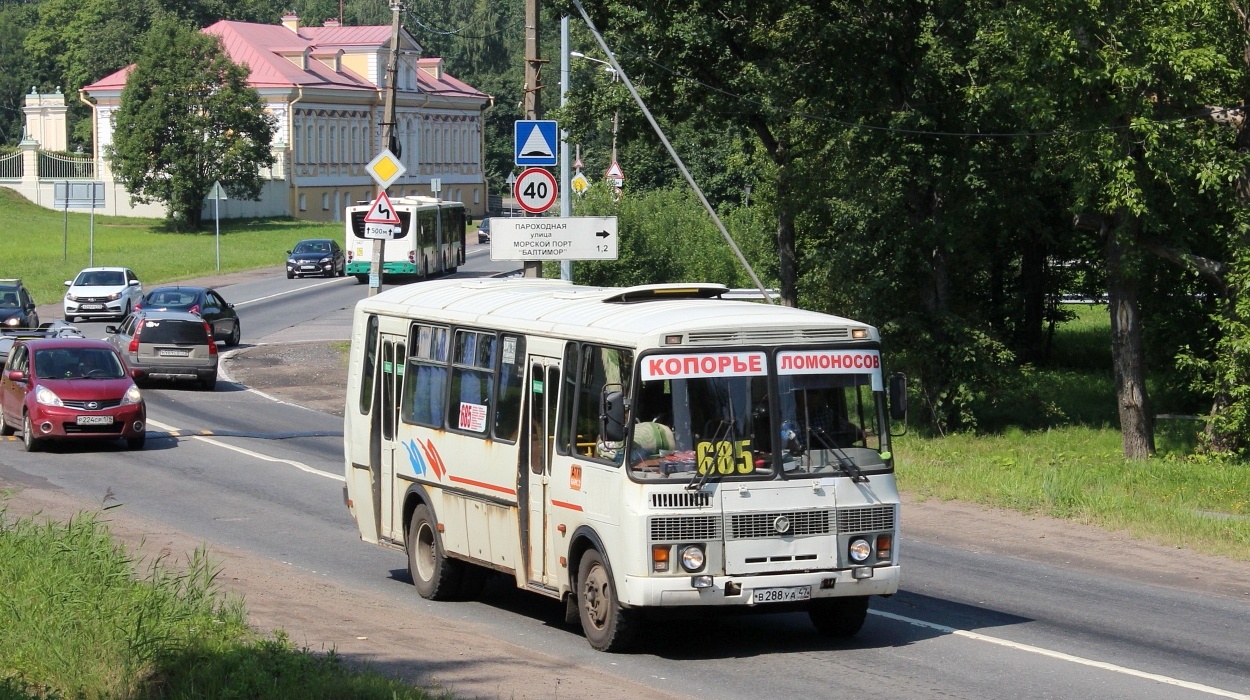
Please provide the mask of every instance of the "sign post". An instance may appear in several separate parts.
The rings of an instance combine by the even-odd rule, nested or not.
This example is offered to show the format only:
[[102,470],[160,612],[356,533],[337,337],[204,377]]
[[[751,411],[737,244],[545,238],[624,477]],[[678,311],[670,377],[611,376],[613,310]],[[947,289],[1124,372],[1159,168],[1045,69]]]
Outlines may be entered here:
[[54,183],[54,207],[63,207],[65,211],[64,216],[65,220],[63,238],[63,260],[67,258],[68,220],[68,209],[72,207],[76,208],[87,207],[91,209],[89,244],[89,266],[94,266],[93,258],[94,254],[94,212],[96,208],[105,206],[105,185],[103,181],[81,182],[75,182],[65,181]]
[[220,259],[220,249],[219,202],[227,198],[225,191],[220,182],[221,181],[215,181],[208,196],[214,200],[215,230],[216,246],[216,266],[219,272],[221,268]]
[[[374,202],[375,208],[382,200],[393,217],[394,211],[386,194],[387,188],[406,173],[406,167],[388,148],[384,148],[365,168],[379,186],[379,196]],[[385,240],[391,236],[375,237],[371,260],[369,282],[369,296],[376,295],[381,285]],[[395,216],[394,225],[399,224],[398,217]]]

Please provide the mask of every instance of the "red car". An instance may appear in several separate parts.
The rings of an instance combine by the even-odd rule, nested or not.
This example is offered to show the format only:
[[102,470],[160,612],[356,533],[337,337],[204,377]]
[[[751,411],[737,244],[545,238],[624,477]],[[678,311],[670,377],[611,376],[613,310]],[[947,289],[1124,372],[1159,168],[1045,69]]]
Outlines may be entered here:
[[0,435],[11,435],[18,429],[22,430],[26,451],[37,451],[47,440],[112,439],[123,438],[131,451],[144,448],[146,432],[146,409],[144,400],[121,356],[107,342],[80,338],[49,338],[16,341],[0,378]]

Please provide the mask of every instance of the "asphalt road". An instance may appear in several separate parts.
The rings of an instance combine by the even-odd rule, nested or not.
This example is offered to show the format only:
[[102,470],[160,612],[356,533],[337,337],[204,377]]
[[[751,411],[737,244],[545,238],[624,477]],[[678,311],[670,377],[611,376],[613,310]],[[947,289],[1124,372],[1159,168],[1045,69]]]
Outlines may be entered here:
[[[172,386],[146,390],[152,429],[170,431],[170,437],[152,433],[143,452],[63,446],[46,453],[25,454],[17,442],[0,442],[0,478],[47,483],[90,500],[120,502],[129,510],[219,544],[285,563],[347,587],[382,596],[402,609],[478,625],[490,635],[584,668],[608,672],[654,688],[700,698],[828,697],[955,698],[1250,698],[1250,602],[1133,582],[1102,573],[1097,567],[1063,567],[904,537],[900,549],[904,573],[902,591],[891,599],[874,599],[867,624],[857,639],[835,644],[816,635],[804,614],[652,620],[637,654],[611,656],[592,651],[578,632],[559,625],[560,606],[495,581],[479,601],[431,604],[417,597],[406,577],[403,553],[362,544],[342,502],[340,418],[272,401],[228,380],[210,394]],[[288,281],[278,274],[248,276],[221,289],[243,318],[243,345],[320,338],[345,338],[352,305],[368,291],[352,279]],[[479,252],[461,274],[480,274],[486,266]],[[1178,552],[1174,566],[1183,572],[1188,554]],[[95,338],[104,324],[84,324]],[[185,438],[199,431],[212,431],[213,437]]]

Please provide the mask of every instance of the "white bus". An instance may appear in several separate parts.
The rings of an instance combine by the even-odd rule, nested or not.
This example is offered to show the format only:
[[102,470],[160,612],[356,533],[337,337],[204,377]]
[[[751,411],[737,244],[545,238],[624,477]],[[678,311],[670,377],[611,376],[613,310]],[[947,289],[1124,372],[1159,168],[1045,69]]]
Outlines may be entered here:
[[[385,241],[382,274],[418,279],[454,272],[465,260],[466,217],[463,203],[420,196],[408,196],[391,199],[392,204],[401,222],[395,239]],[[372,205],[363,204],[346,207],[345,229],[346,274],[354,275],[360,284],[368,283],[371,270],[374,240],[364,237],[364,218]]]
[[553,279],[435,280],[391,289],[357,303],[354,314],[345,413],[345,500],[364,541],[407,551],[410,573],[420,595],[436,600],[459,596],[461,585],[487,567],[514,577],[516,586],[566,602],[566,622],[580,625],[593,648],[614,652],[628,647],[646,608],[733,607],[762,611],[807,610],[819,631],[831,636],[853,636],[865,621],[869,596],[894,594],[899,586],[899,502],[890,447],[889,422],[906,414],[905,381],[900,374],[889,382],[889,417],[876,328],[849,319],[755,302],[722,299],[728,288],[707,283],[593,289]]

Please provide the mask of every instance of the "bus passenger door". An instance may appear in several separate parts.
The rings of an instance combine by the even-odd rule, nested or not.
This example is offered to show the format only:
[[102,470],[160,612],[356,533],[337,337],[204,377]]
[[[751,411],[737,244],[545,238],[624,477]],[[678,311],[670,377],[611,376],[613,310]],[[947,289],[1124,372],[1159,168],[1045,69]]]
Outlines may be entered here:
[[395,461],[397,454],[402,454],[398,440],[397,430],[399,418],[399,404],[406,358],[404,337],[383,334],[382,339],[380,377],[380,419],[381,427],[380,482],[382,496],[380,507],[381,534],[393,538],[402,531],[402,523],[397,528],[393,520],[393,508],[395,500]]
[[555,439],[557,397],[561,385],[559,359],[532,357],[531,362],[527,413],[529,417],[526,451],[528,465],[528,510],[529,581],[553,587],[557,581],[554,565],[556,553],[551,542],[549,522],[549,487],[551,471],[551,461]]

